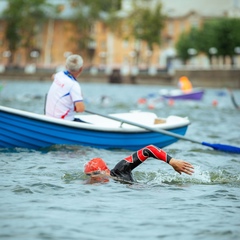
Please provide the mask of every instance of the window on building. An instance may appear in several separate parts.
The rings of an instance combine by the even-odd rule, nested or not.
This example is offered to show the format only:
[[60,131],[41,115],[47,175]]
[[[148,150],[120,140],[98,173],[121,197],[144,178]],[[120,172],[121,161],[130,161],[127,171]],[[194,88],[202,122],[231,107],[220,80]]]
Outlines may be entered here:
[[129,41],[127,40],[123,40],[123,48],[128,48],[129,46]]
[[101,49],[106,49],[106,41],[101,41]]
[[129,64],[129,57],[128,56],[124,56],[123,59],[123,63],[125,64]]
[[186,22],[182,21],[180,23],[180,32],[184,32],[185,30],[185,23]]
[[193,27],[198,28],[199,26],[199,17],[197,15],[193,15],[190,17],[190,21],[191,27]]
[[174,32],[174,26],[172,21],[168,23],[167,28],[167,32],[169,36],[172,36]]
[[90,33],[93,34],[97,33],[96,32],[96,28],[95,25],[92,25],[90,29]]

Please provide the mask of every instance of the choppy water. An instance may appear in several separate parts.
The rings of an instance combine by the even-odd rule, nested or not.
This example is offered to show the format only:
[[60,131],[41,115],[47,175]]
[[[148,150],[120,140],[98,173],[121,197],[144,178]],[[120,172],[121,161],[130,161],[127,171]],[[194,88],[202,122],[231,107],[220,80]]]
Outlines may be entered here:
[[[117,150],[113,151],[75,146],[55,146],[37,151],[22,149],[0,149],[0,229],[0,239],[32,240],[43,239],[75,239],[93,240],[104,239],[165,239],[169,240],[216,239],[237,240],[240,236],[240,155],[216,151],[204,146],[182,140],[164,149],[172,156],[189,161],[195,166],[195,172],[192,176],[180,175],[174,172],[170,166],[162,162],[150,159],[135,170],[134,175],[138,183],[131,185],[127,185],[112,181],[106,184],[94,185],[85,184],[86,178],[83,173],[83,166],[85,162],[94,157],[103,157],[111,168],[131,152],[124,150]],[[186,133],[189,138],[212,143],[219,143],[240,146],[240,111],[234,108],[226,89],[207,89],[204,98],[200,103],[188,102],[175,102],[170,106],[168,102],[153,102],[143,105],[137,103],[140,98],[156,92],[161,86],[90,84],[81,84],[87,103],[88,109],[102,113],[122,112],[137,109],[151,111],[162,117],[170,115],[188,116],[192,123]],[[43,112],[44,97],[51,83],[47,82],[6,82],[0,94],[0,104],[7,106],[39,113]],[[109,101],[102,104],[98,100],[104,95],[108,96]],[[240,104],[240,91],[235,89],[234,94]],[[218,106],[213,106],[214,99],[218,102]]]

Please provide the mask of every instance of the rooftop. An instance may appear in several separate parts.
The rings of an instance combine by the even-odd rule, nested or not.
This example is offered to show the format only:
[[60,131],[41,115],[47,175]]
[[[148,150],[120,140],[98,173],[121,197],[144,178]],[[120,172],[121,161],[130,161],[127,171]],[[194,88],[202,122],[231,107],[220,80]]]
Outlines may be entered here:
[[217,17],[222,16],[229,15],[232,11],[237,9],[239,13],[240,11],[240,0],[210,0],[212,1],[206,0],[161,0],[161,1],[163,5],[163,12],[166,14],[171,17],[182,16],[186,15],[191,12],[196,12],[202,16],[207,17],[211,16],[212,17]]
[[[231,16],[240,17],[240,0],[161,0],[163,7],[163,12],[170,17],[179,17],[184,16],[192,12],[195,12],[202,16],[207,17]],[[66,18],[72,16],[74,10],[69,4],[68,0],[49,0],[50,4],[63,5],[64,7],[59,17],[62,18]],[[122,0],[122,4],[123,10],[121,11],[127,11],[131,9],[131,0]],[[7,6],[9,0],[0,0],[0,18],[1,14]],[[153,4],[159,1],[157,0],[145,0],[145,2],[150,2],[147,4]]]

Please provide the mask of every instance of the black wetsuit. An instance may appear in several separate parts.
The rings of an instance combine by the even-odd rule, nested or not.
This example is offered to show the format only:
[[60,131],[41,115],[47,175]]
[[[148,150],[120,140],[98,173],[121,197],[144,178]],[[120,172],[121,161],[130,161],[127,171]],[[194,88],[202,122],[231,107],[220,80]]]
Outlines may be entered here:
[[110,175],[120,180],[133,182],[134,180],[132,174],[132,170],[145,161],[147,158],[151,157],[167,162],[168,164],[172,157],[167,154],[167,153],[153,145],[149,145],[149,146],[143,148],[135,152],[129,156],[125,158],[116,164],[116,166],[110,171]]

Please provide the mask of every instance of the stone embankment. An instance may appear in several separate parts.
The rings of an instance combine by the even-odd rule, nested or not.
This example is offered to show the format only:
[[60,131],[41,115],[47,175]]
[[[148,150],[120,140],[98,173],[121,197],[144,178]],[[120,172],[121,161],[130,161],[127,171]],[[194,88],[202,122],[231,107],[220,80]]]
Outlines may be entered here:
[[[117,83],[126,84],[132,84],[153,85],[172,86],[176,86],[179,78],[184,75],[188,77],[191,81],[194,87],[222,88],[227,88],[240,89],[240,69],[220,69],[216,70],[212,69],[206,70],[198,69],[200,70],[179,70],[175,71],[174,75],[170,75],[166,73],[158,73],[157,75],[151,76],[147,74],[140,74],[134,78],[132,78],[129,76],[122,76],[120,81]],[[0,81],[15,80],[22,80],[45,81],[52,81],[50,76],[54,73],[50,71],[37,72],[33,74],[28,74],[21,71],[5,71],[4,73],[0,73]],[[88,73],[82,73],[79,79],[82,82],[87,82],[106,83],[110,82],[110,77],[103,73],[95,75],[92,75]]]

